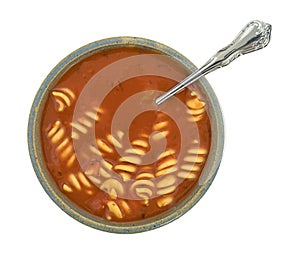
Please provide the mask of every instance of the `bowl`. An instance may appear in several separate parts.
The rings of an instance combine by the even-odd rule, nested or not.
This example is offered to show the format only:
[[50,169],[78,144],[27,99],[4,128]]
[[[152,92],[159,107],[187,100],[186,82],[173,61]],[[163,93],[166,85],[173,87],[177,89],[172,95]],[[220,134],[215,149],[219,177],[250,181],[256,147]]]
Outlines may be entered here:
[[[38,179],[49,197],[65,212],[78,221],[93,228],[113,233],[136,233],[154,229],[169,223],[183,215],[197,203],[205,193],[214,179],[221,161],[224,141],[223,119],[218,101],[208,81],[203,77],[184,92],[166,102],[159,108],[153,103],[153,99],[162,94],[166,87],[170,87],[190,73],[196,70],[196,66],[180,53],[165,45],[148,39],[133,37],[115,37],[94,42],[77,49],[56,65],[43,82],[34,99],[30,113],[28,128],[28,145],[32,164]],[[179,142],[182,153],[188,151],[197,155],[187,155],[182,157],[183,163],[178,170],[179,160],[173,165],[169,164],[174,160],[174,149],[168,148],[172,132],[159,129],[168,124],[179,128],[180,138],[172,143],[175,148]],[[171,114],[169,121],[157,120],[153,132],[143,139],[134,139],[135,135],[145,136],[148,122],[141,115],[148,115],[149,119],[154,115],[168,118],[167,112]],[[108,120],[112,123],[106,130],[111,131],[104,140],[95,136],[102,134]],[[144,129],[140,126],[133,129],[133,121],[140,117],[139,122],[146,124]],[[113,164],[110,153],[119,158],[120,164]],[[124,100],[121,104],[123,88],[130,92]],[[186,113],[190,116],[188,124],[181,124]],[[193,143],[193,149],[181,144],[185,142]],[[148,156],[144,156],[148,153],[153,155],[158,162]],[[190,165],[188,172],[179,171]],[[200,143],[206,143],[207,148],[201,148]],[[199,126],[203,126],[204,134],[199,131]],[[202,108],[193,108],[200,103]],[[100,119],[102,124],[95,125]],[[188,103],[185,97],[190,95]],[[160,144],[155,146],[155,139]],[[76,84],[81,82],[81,88]],[[128,138],[123,138],[124,132]],[[128,145],[129,149],[122,148]]]

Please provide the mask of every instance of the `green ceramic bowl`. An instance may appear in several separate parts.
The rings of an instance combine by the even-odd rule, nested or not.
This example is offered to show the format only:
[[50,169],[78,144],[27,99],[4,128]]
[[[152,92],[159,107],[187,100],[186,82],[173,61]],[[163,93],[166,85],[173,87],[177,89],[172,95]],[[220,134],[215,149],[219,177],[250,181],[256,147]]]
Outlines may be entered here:
[[51,89],[65,72],[74,65],[83,59],[93,54],[112,47],[135,46],[157,51],[172,58],[174,60],[181,63],[185,68],[192,72],[197,67],[185,57],[171,48],[162,44],[148,39],[133,37],[116,37],[102,40],[91,43],[76,50],[65,58],[51,71],[42,84],[34,99],[29,118],[28,131],[28,141],[29,151],[34,170],[39,180],[46,192],[55,203],[64,211],[72,217],[82,223],[91,227],[108,232],[119,233],[134,233],[141,232],[157,228],[171,222],[184,214],[195,205],[206,192],[213,180],[217,172],[222,156],[224,140],[224,136],[223,121],[220,106],[212,88],[204,77],[200,79],[200,88],[207,101],[207,108],[210,119],[212,131],[212,142],[208,158],[198,184],[196,188],[179,204],[173,209],[156,217],[135,222],[121,223],[111,222],[92,215],[71,202],[58,188],[47,171],[41,148],[40,126],[43,107]]

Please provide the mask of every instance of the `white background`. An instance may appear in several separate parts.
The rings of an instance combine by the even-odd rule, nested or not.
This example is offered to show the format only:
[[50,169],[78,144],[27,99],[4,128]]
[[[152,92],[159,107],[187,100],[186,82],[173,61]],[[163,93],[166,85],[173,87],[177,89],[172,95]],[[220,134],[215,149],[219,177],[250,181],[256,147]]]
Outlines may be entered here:
[[[0,41],[1,89],[0,98],[1,108],[1,166],[0,203],[1,207],[0,226],[1,237],[0,253],[206,253],[300,253],[300,171],[299,160],[300,154],[299,91],[299,47],[300,43],[299,28],[299,8],[295,6],[298,1],[287,0],[283,1],[256,0],[248,1],[234,0],[218,1],[153,1],[34,1],[1,1],[0,8],[1,37]],[[218,175],[207,193],[193,209],[175,222],[153,231],[131,235],[121,235],[102,232],[83,225],[62,212],[48,197],[37,180],[30,161],[27,148],[27,122],[32,101],[42,81],[53,67],[70,52],[90,42],[108,37],[125,35],[146,37],[163,43],[179,51],[199,66],[220,48],[228,44],[244,25],[255,18],[273,24],[272,40],[268,47],[258,52],[241,57],[227,67],[207,76],[218,97],[224,114],[226,137],[224,156]]]

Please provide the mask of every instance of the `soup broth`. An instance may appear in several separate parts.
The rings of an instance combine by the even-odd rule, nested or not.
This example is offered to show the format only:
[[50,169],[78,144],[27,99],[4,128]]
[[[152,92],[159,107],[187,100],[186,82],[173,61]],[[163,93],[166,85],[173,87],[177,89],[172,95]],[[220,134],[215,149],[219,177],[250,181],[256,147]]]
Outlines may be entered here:
[[189,195],[198,183],[209,152],[211,141],[211,127],[206,108],[206,102],[196,85],[184,90],[160,106],[156,106],[154,101],[161,93],[166,91],[176,84],[177,80],[189,74],[184,67],[173,60],[165,60],[159,52],[143,48],[125,46],[104,50],[87,57],[74,65],[65,73],[50,90],[44,106],[40,131],[44,158],[47,169],[61,192],[73,203],[90,213],[106,220],[122,222],[143,220],[163,213],[173,208],[181,201]]

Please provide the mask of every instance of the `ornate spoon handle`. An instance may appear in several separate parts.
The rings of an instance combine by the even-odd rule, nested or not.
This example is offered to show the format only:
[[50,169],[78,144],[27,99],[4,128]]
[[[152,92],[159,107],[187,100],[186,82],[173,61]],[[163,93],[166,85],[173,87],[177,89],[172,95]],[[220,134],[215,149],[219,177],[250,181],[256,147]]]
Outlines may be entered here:
[[180,82],[172,88],[167,92],[156,99],[155,102],[159,105],[173,95],[183,90],[187,86],[191,84],[202,76],[203,76],[219,68],[227,65],[235,59],[240,56],[263,48],[267,46],[270,40],[271,34],[271,25],[260,21],[255,20],[248,23],[233,41],[232,43],[220,50],[213,56],[209,60],[207,63]]

